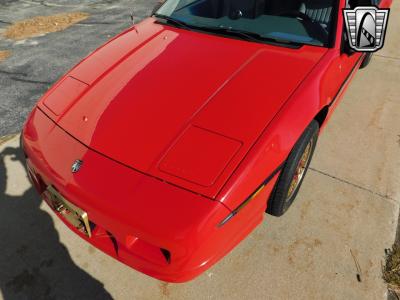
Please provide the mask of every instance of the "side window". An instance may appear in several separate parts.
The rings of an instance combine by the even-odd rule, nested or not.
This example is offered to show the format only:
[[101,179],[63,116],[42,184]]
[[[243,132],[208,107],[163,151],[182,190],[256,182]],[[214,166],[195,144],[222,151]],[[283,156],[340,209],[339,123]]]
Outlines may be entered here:
[[380,2],[382,0],[347,0],[346,3],[346,8],[354,8],[358,6],[368,6],[375,5],[377,6]]

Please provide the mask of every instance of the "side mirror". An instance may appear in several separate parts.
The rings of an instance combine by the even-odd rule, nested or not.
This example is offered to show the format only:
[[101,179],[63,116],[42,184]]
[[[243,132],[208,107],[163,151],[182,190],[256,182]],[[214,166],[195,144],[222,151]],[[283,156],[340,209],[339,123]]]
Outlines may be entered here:
[[354,55],[352,54],[356,53],[356,51],[350,47],[350,46],[347,40],[344,40],[343,47],[343,53],[347,54],[349,56]]
[[166,2],[162,0],[158,2],[154,7],[151,13],[151,16],[155,14],[161,7],[161,6]]
[[356,51],[350,47],[350,46],[348,38],[346,31],[343,32],[342,45],[342,52],[348,55],[349,56],[353,55]]

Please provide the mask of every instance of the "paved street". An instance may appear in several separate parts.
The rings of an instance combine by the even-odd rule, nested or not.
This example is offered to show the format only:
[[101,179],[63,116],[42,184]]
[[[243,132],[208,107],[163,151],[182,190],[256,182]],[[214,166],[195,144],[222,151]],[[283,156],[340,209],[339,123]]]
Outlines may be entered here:
[[[86,243],[66,228],[39,199],[27,180],[18,150],[18,135],[0,139],[0,299],[203,299],[386,299],[387,289],[381,278],[381,265],[384,261],[384,250],[390,247],[395,239],[400,200],[400,51],[400,1],[394,1],[385,48],[376,55],[368,68],[359,72],[320,139],[310,171],[294,205],[283,218],[267,216],[262,224],[245,240],[219,263],[195,280],[185,284],[169,284],[152,279],[117,262]],[[30,1],[0,1],[0,30],[6,28],[8,22],[39,15],[50,15],[67,11],[80,11],[89,13],[90,17],[81,24],[76,24],[63,31],[19,42],[0,39],[0,50],[12,50],[12,55],[0,63],[0,136],[17,133],[27,113],[47,87],[84,56],[129,24],[129,7],[134,7],[137,18],[145,16],[156,1],[103,1],[52,1],[57,4],[44,6]]]

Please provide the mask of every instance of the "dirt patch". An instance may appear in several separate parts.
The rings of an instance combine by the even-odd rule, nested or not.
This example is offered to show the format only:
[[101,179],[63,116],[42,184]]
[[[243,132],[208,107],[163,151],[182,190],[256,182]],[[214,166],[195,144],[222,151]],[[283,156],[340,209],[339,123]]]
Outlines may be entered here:
[[306,216],[308,213],[311,203],[311,201],[306,201],[308,202],[303,203],[301,209],[301,215],[300,213],[301,220],[305,220]]
[[4,51],[0,51],[0,62],[6,59],[11,56],[11,51],[5,50],[6,51],[2,50]]
[[307,238],[297,240],[289,246],[288,251],[288,260],[289,264],[294,265],[299,270],[303,271],[310,270],[314,263],[314,252],[323,244],[319,239]]
[[399,295],[400,295],[400,245],[394,245],[392,249],[388,251],[387,250],[386,259],[386,263],[384,267],[383,268],[383,278],[388,285],[388,288]]
[[166,282],[161,282],[159,285],[162,296],[167,297],[169,297],[170,293],[169,289],[168,288],[169,284]]
[[29,19],[19,21],[7,27],[4,31],[3,36],[9,39],[20,40],[37,36],[43,35],[48,33],[61,31],[75,24],[88,18],[89,14],[81,12],[72,12],[66,13],[58,14],[50,16],[40,16]]

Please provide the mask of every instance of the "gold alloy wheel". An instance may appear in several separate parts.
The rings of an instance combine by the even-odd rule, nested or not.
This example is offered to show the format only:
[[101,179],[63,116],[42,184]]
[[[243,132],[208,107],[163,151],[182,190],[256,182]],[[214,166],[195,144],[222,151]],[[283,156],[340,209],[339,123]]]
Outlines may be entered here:
[[296,170],[293,178],[290,184],[290,185],[286,200],[288,201],[293,195],[301,182],[306,170],[306,168],[308,164],[311,157],[312,147],[313,147],[314,139],[311,139],[306,148],[296,168]]

